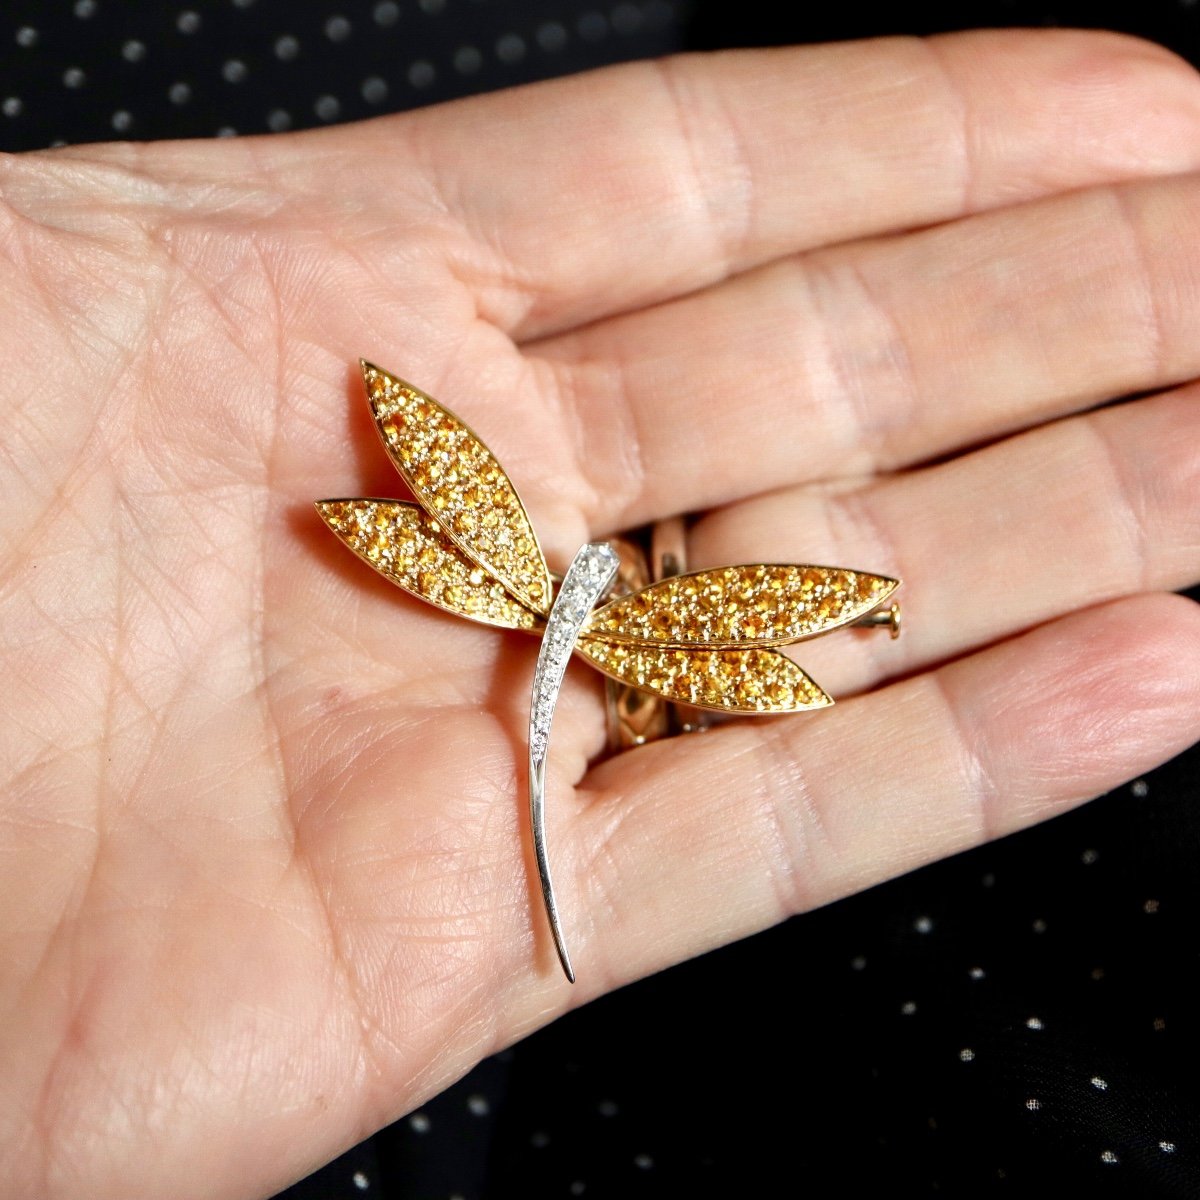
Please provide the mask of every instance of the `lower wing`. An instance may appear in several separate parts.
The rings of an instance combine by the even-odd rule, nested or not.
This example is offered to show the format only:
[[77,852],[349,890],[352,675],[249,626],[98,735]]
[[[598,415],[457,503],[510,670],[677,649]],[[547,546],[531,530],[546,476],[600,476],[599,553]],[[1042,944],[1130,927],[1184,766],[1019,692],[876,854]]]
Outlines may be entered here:
[[675,702],[712,710],[741,714],[769,714],[811,710],[833,705],[833,699],[781,651],[756,647],[724,649],[670,648],[604,640],[585,636],[576,643],[576,651],[603,673],[624,684]]

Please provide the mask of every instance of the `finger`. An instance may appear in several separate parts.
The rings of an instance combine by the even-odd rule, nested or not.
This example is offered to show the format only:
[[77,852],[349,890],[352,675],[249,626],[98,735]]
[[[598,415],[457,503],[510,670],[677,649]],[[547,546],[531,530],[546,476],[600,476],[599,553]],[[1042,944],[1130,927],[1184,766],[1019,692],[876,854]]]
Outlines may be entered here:
[[1194,303],[1200,281],[1200,175],[1081,191],[907,235],[835,248],[772,265],[697,295],[543,343],[533,353],[547,360],[577,425],[594,498],[592,528],[602,531],[814,478],[895,469],[1126,393],[1177,383],[1200,373],[1200,343],[1194,334]]
[[1022,828],[1095,796],[1178,752],[1200,735],[1200,607],[1179,596],[1135,597],[1068,617],[1006,643],[811,717],[752,722],[655,744],[605,763],[589,777],[591,804],[579,824],[572,894],[565,896],[584,989],[615,984],[991,838]]
[[[692,290],[797,249],[954,218],[965,213],[1103,181],[1188,170],[1200,165],[1200,87],[1192,70],[1160,47],[1107,33],[1005,31],[693,57],[638,64],[356,127],[272,143],[273,152],[293,165],[298,154],[318,166],[324,196],[332,163],[314,144],[338,146],[340,202],[358,197],[368,211],[395,212],[397,204],[421,193],[420,178],[434,181],[434,211],[463,223],[469,238],[452,253],[456,273],[472,286],[482,315],[522,340]],[[438,221],[422,223],[441,245]]]
[[834,494],[799,487],[733,506],[700,520],[689,534],[689,565],[697,569],[726,563],[792,561],[859,567],[902,578],[903,636],[896,642],[868,630],[814,640],[794,648],[805,669],[836,698],[950,658],[1081,607],[1140,592],[1181,589],[1200,580],[1200,526],[1195,513],[1200,487],[1200,386],[1194,386],[1061,421],[948,462]]

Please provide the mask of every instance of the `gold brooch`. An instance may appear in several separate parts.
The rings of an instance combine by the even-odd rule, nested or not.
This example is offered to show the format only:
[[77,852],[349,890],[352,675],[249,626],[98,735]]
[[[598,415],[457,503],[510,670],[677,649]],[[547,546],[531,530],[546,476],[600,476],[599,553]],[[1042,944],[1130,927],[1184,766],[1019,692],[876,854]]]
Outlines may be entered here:
[[534,677],[529,733],[530,809],[534,848],[546,910],[563,971],[574,982],[551,881],[544,835],[545,766],[551,721],[568,659],[574,652],[618,683],[669,702],[731,714],[775,714],[823,708],[834,701],[778,648],[855,623],[899,629],[899,607],[880,608],[900,584],[896,579],[854,570],[810,565],[762,564],[722,567],[669,577],[627,594],[612,595],[620,558],[609,543],[590,543],[579,550],[557,588],[515,487],[487,447],[467,426],[430,396],[374,365],[360,361],[370,405],[384,448],[419,503],[377,498],[327,499],[315,504],[326,524],[351,551],[393,583],[441,609],[487,624],[542,635]]

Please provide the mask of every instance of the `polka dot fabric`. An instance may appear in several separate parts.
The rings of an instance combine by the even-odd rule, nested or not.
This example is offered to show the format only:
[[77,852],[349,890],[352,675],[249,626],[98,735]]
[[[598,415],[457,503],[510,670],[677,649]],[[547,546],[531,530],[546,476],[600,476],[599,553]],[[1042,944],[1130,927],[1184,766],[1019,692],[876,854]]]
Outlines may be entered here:
[[679,6],[669,0],[650,0],[593,6],[538,0],[492,4],[471,0],[427,0],[294,4],[270,0],[145,4],[83,0],[51,6],[31,0],[0,7],[0,44],[5,69],[0,81],[0,149],[34,149],[66,141],[190,137],[277,132],[361,118],[636,57],[665,53],[679,47]]
[[[1155,773],[1052,823],[906,877],[629,988],[570,1016],[483,1064],[454,1087],[285,1193],[286,1200],[394,1197],[406,1200],[871,1195],[903,1189],[922,1196],[1065,1195],[1144,1198],[1200,1196],[1200,1015],[1193,933],[1200,922],[1195,866],[1200,835],[1200,753],[1196,749]],[[428,0],[284,3],[279,0],[222,0],[136,5],[109,0],[10,0],[0,11],[0,148],[36,149],[61,141],[267,133],[334,123],[678,48],[801,41],[1001,24],[1102,24],[1151,36],[1200,61],[1200,5],[1174,0],[1104,9],[1002,0],[949,11],[933,5],[791,7],[746,0],[736,6],[527,0]]]
[[[382,1165],[411,1183],[413,1196],[631,1197],[891,1194],[902,1184],[916,1196],[1009,1196],[1194,1197],[1200,1194],[1200,1105],[1194,1087],[1200,1026],[1192,931],[1200,917],[1193,867],[1197,831],[1195,753],[1052,823],[913,874],[627,989],[560,1021],[482,1068],[376,1140]],[[475,1171],[448,1188],[444,1165],[458,1156]],[[484,1099],[490,1117],[475,1117],[472,1097]],[[845,1189],[823,1190],[818,1180],[844,1179]]]

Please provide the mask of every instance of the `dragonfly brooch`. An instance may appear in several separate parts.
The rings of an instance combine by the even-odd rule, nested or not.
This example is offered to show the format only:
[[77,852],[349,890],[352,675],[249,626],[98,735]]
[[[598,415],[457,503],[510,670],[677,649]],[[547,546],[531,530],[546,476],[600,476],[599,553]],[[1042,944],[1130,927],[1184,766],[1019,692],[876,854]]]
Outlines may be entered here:
[[674,703],[731,714],[776,714],[824,708],[834,701],[779,648],[852,624],[885,626],[898,635],[898,606],[882,607],[900,583],[894,578],[850,569],[798,564],[758,564],[722,567],[676,575],[627,594],[615,594],[619,554],[605,541],[582,546],[556,586],[517,490],[483,440],[428,394],[365,360],[359,360],[377,433],[417,503],[383,498],[328,499],[316,502],[317,511],[334,534],[358,557],[400,588],[450,613],[490,625],[542,636],[534,674],[529,729],[529,803],[535,857],[548,920],[563,971],[572,983],[575,977],[564,939],[546,852],[544,808],[547,749],[554,709],[569,658],[575,654],[618,683]]

